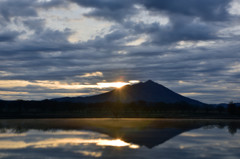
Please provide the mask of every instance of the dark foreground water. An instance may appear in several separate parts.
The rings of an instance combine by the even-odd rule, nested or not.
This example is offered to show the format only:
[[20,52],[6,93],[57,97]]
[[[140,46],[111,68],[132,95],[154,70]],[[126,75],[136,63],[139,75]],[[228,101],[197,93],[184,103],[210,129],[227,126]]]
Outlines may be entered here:
[[35,159],[69,159],[92,158],[97,158],[130,159],[139,158],[143,159],[148,158],[187,159],[203,158],[214,159],[240,159],[240,134],[238,130],[240,127],[240,121],[222,120],[192,120],[188,119],[184,120],[175,119],[35,119],[26,119],[24,120],[0,120],[0,158],[7,159],[18,159],[22,158]]

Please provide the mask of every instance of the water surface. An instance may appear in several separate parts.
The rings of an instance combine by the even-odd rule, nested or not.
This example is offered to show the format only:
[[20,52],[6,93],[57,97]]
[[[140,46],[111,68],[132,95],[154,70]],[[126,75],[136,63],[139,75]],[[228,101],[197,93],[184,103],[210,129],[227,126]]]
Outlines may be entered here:
[[240,134],[238,130],[240,127],[240,122],[231,120],[212,120],[168,119],[26,119],[22,120],[0,120],[0,158],[7,159],[31,158],[39,159],[48,158],[54,159],[61,158],[65,159],[94,158],[140,158],[144,159],[153,158],[161,158],[184,159],[201,158],[236,159],[240,157]]

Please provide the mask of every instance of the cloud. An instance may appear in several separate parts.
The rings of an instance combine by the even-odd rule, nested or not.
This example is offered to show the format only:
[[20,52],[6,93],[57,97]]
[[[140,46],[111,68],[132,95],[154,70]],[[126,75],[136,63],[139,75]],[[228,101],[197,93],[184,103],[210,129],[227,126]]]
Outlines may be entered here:
[[5,1],[1,1],[0,4],[1,7],[0,8],[1,17],[7,21],[10,21],[11,19],[11,17],[20,17],[18,16],[26,17],[37,16],[37,13],[34,7],[34,1],[28,0],[17,1],[15,0],[9,0],[11,1],[3,0]]
[[183,0],[180,2],[177,0],[163,1],[153,0],[149,1],[147,0],[143,0],[143,5],[148,9],[159,12],[166,12],[170,14],[173,14],[173,16],[178,15],[188,16],[193,17],[198,17],[205,21],[219,21],[226,20],[229,18],[229,14],[227,10],[231,1],[232,0],[220,0],[216,1],[202,0],[201,1],[195,0]]
[[129,15],[135,14],[136,13],[134,9],[133,8],[134,3],[135,5],[135,0],[131,0],[113,1],[104,0],[102,1],[94,0],[90,1],[86,0],[71,0],[81,6],[86,7],[93,8],[93,10],[84,16],[91,17],[113,21],[111,20],[120,22],[124,20]]
[[161,25],[156,23],[149,24],[137,23],[128,24],[126,25],[131,26],[136,34],[142,34],[144,33],[150,36],[150,40],[145,43],[150,43],[160,45],[167,45],[181,41],[197,41],[204,40],[202,41],[210,40],[214,40],[218,38],[217,35],[218,28],[215,28],[214,26],[206,24],[202,22],[190,20],[188,19],[181,18],[179,19],[171,22],[170,24],[162,26]]
[[0,43],[3,42],[12,42],[21,34],[18,32],[14,31],[11,31],[7,32],[0,32]]
[[83,75],[75,76],[78,77],[82,78],[95,77],[103,77],[103,73],[101,72],[95,72],[91,73],[86,73]]
[[43,31],[45,23],[45,20],[43,19],[27,19],[29,20],[25,20],[24,19],[23,24],[29,28],[31,30],[33,30],[37,33],[41,33]]
[[[180,3],[178,1],[174,0],[166,2],[164,1],[159,2],[154,0],[148,1],[132,1],[125,7],[126,2],[124,1],[118,2],[118,3],[106,1],[92,1],[88,2],[79,0],[80,1],[74,1],[81,6],[90,7],[94,9],[93,11],[87,14],[96,17],[100,17],[107,20],[111,20],[118,21],[126,25],[124,26],[134,30],[135,33],[146,33],[151,35],[150,39],[154,39],[151,42],[159,44],[167,44],[183,40],[209,40],[218,38],[217,37],[218,28],[210,23],[217,21],[221,21],[230,20],[231,16],[228,10],[230,6],[230,0],[226,0],[216,1],[210,2],[206,0],[200,2],[196,0],[186,1],[185,0]],[[149,13],[153,16],[157,16],[168,15],[170,21],[168,25],[164,26],[160,26],[160,23],[156,23],[154,22],[147,25],[142,22],[130,24],[129,17],[134,16],[142,12],[143,8],[140,6],[144,6],[147,11],[145,15]],[[115,13],[120,16],[122,17],[115,16]],[[129,12],[130,9],[133,12]],[[121,11],[125,11],[122,14]]]
[[180,2],[176,0],[167,1],[149,0],[136,1],[136,0],[113,2],[115,1],[100,1],[92,0],[94,1],[80,0],[71,0],[74,2],[82,6],[92,8],[95,10],[85,15],[104,19],[108,20],[121,21],[125,20],[127,17],[137,13],[136,5],[140,5],[144,6],[148,10],[150,10],[157,13],[154,14],[159,14],[156,12],[162,12],[166,14],[171,14],[171,16],[179,15],[186,16],[194,17],[198,17],[205,21],[220,21],[229,19],[229,14],[228,9],[230,5],[231,0],[225,0],[213,1],[209,2],[208,0],[197,1],[199,0],[184,0]]
[[38,9],[48,9],[54,7],[61,7],[66,6],[67,3],[63,0],[56,0],[46,1],[42,1],[20,0],[22,1],[14,0],[3,0],[1,1],[0,2],[0,17],[9,22],[10,20],[11,22],[11,18],[24,17],[34,17],[38,16]]
[[[207,102],[218,102],[220,98],[224,103],[237,98],[236,94],[239,94],[238,82],[239,74],[237,61],[240,57],[239,37],[240,33],[239,22],[239,15],[236,11],[238,6],[233,4],[238,2],[227,0],[212,1],[206,0],[184,0],[180,2],[176,0],[166,1],[144,0],[139,1],[131,0],[116,1],[98,0],[77,0],[67,1],[63,0],[39,1],[24,0],[20,1],[12,0],[1,0],[0,5],[0,24],[1,28],[0,35],[0,74],[1,80],[10,81],[27,81],[31,83],[38,81],[57,81],[66,85],[77,83],[81,85],[96,85],[96,83],[121,81],[126,82],[134,79],[142,81],[151,79],[163,84],[177,92],[191,95],[195,93],[194,98]],[[23,86],[9,87],[0,86],[1,92],[28,92],[28,95],[21,94],[21,98],[32,98],[63,95],[64,91],[68,94],[92,94],[101,92],[93,88],[85,88],[80,90],[59,88],[53,90],[48,86],[41,86],[34,84],[28,84]],[[193,83],[193,85],[180,85],[178,81]],[[15,99],[17,95],[6,94],[8,98]],[[44,95],[44,91],[49,93]]]

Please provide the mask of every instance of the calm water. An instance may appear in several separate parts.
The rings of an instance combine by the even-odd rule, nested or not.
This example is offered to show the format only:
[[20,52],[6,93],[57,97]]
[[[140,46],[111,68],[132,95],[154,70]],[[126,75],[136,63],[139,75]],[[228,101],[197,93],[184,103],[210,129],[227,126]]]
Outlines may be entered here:
[[103,158],[125,159],[142,158],[142,159],[149,158],[191,159],[195,158],[222,159],[240,159],[240,134],[238,130],[240,127],[240,122],[227,120],[191,120],[157,119],[45,119],[31,120],[27,119],[25,120],[0,120],[0,158],[7,159],[17,159],[21,158],[38,159],[56,159]]

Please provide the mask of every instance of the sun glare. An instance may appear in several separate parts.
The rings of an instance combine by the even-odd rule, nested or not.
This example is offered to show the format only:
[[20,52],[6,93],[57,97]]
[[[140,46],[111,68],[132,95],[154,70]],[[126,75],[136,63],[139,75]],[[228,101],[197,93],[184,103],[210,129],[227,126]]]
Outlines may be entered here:
[[101,88],[107,88],[111,87],[120,88],[126,85],[139,83],[141,81],[137,80],[132,80],[128,82],[111,82],[97,83],[98,87]]
[[130,144],[128,143],[127,143],[119,139],[115,139],[117,140],[102,140],[102,141],[98,143],[98,145],[109,146],[114,146],[118,147],[127,146]]
[[129,146],[130,148],[135,149],[139,148],[139,145],[132,144],[125,142],[120,139],[116,139],[114,140],[101,140],[101,141],[97,143],[97,145],[102,146],[109,146],[118,147],[122,147]]
[[129,84],[130,83],[122,82],[111,82],[109,83],[97,83],[97,85],[101,88],[107,88],[111,87],[120,88],[124,86]]

